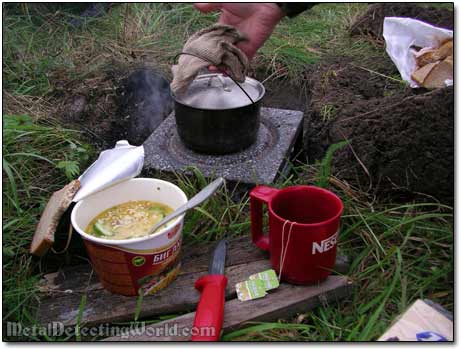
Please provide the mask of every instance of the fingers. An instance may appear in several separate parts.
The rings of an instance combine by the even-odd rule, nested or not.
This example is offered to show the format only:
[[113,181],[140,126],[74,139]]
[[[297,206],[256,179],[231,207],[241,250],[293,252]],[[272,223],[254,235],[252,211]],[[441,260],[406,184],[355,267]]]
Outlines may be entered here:
[[220,9],[222,4],[218,3],[196,3],[195,2],[194,7],[201,12],[206,13],[219,10]]
[[252,59],[255,55],[259,47],[254,47],[256,46],[252,43],[248,42],[241,42],[236,44],[236,46],[245,54],[248,59],[248,60],[252,60]]

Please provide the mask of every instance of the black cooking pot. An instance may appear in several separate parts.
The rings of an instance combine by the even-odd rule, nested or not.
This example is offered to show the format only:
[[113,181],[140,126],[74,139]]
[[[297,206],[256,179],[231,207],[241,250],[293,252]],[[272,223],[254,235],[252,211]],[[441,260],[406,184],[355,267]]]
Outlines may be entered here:
[[221,74],[205,74],[197,77],[190,86],[185,94],[180,96],[173,96],[175,103],[175,116],[179,137],[186,147],[198,152],[210,154],[226,154],[240,151],[252,145],[256,140],[260,123],[260,113],[261,101],[265,93],[265,89],[261,83],[253,79],[247,77],[240,87],[230,78]]

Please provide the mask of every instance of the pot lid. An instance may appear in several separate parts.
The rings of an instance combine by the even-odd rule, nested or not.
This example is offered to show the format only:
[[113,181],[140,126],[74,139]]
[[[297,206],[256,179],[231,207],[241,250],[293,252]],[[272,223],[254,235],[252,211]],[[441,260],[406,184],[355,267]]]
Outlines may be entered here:
[[125,139],[117,142],[114,148],[101,152],[97,160],[78,178],[81,184],[80,188],[74,197],[72,201],[77,202],[97,192],[121,182],[135,177],[141,173],[144,161],[144,150],[143,146],[136,146],[130,145]]
[[247,77],[243,83],[239,83],[240,87],[229,77],[222,74],[204,74],[196,77],[184,94],[175,97],[176,101],[182,104],[199,109],[215,110],[232,109],[247,106],[260,100],[264,95],[265,91],[264,87],[261,83],[254,79]]

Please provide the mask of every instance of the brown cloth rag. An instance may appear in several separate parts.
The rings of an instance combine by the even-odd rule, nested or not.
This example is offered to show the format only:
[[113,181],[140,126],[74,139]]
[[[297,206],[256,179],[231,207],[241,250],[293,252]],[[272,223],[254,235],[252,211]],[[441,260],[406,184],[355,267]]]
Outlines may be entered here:
[[[247,39],[232,26],[216,24],[198,31],[189,38],[184,47],[182,52],[193,54],[191,55],[183,54],[179,55],[178,64],[172,67],[173,76],[173,80],[170,86],[174,94],[177,95],[184,93],[188,87],[200,70],[214,64],[219,69],[223,70],[235,80],[239,82],[244,82],[249,62],[245,54],[238,48],[234,45]],[[204,59],[198,58],[203,57]]]

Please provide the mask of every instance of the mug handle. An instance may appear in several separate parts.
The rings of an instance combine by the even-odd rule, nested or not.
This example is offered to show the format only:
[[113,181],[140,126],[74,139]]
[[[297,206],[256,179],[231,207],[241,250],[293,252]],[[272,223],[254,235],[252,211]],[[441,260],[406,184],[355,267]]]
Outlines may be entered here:
[[269,236],[263,234],[262,228],[263,222],[262,212],[262,207],[263,203],[268,204],[275,194],[280,190],[277,189],[261,185],[254,188],[250,193],[250,202],[251,224],[251,235],[253,243],[262,250],[269,251]]

